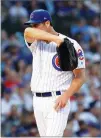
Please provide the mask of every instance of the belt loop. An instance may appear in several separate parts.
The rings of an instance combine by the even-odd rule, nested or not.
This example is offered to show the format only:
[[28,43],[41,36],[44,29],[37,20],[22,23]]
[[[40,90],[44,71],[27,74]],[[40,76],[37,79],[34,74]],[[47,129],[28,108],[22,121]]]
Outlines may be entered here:
[[52,97],[56,96],[55,95],[54,91],[50,92],[52,93]]
[[56,97],[56,91],[54,91],[54,97]]
[[34,96],[36,96],[36,93],[34,91]]
[[55,98],[57,96],[56,92],[55,90],[54,94]]
[[53,98],[54,96],[54,94],[52,90],[51,94]]

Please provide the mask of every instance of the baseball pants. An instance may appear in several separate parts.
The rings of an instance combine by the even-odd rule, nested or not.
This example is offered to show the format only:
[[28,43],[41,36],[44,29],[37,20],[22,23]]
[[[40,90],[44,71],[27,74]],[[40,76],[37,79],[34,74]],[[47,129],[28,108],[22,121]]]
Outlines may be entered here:
[[70,101],[69,99],[65,107],[61,109],[57,112],[56,112],[54,108],[55,103],[56,99],[60,96],[56,96],[53,92],[53,95],[50,97],[39,97],[33,96],[33,101],[34,113],[35,117],[38,130],[41,137],[52,136],[56,137],[57,136],[62,137],[65,129],[66,127],[67,122],[69,113],[70,111]]

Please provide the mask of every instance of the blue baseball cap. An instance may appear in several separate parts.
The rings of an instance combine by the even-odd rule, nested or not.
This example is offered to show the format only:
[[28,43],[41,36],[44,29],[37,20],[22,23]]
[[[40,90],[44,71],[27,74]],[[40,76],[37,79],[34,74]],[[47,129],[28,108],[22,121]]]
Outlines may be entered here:
[[5,88],[5,89],[4,93],[7,94],[11,94],[12,93],[12,89],[10,88]]
[[50,15],[48,11],[47,10],[39,9],[38,10],[34,10],[31,14],[30,16],[30,20],[27,22],[23,24],[25,25],[36,24],[44,22],[49,20],[51,23],[52,20]]
[[101,128],[100,124],[99,123],[89,122],[86,124],[89,126],[100,130]]
[[25,84],[23,83],[19,83],[18,86],[18,88],[24,88],[25,86]]

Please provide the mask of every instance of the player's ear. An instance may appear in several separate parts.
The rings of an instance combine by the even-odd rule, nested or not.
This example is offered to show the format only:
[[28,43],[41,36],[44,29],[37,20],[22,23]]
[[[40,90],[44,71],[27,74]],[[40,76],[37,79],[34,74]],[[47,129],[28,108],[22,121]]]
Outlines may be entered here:
[[50,24],[50,21],[46,21],[45,23],[47,28],[49,28]]

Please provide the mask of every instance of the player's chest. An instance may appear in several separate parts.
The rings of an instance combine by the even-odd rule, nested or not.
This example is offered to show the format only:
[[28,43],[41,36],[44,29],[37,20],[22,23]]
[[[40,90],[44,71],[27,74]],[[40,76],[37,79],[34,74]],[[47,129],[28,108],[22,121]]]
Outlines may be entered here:
[[46,60],[50,59],[57,53],[56,48],[56,44],[53,42],[49,43],[50,44],[46,43],[41,43],[41,44],[37,46],[36,55],[36,57],[40,57],[41,59]]
[[61,71],[59,64],[59,61],[56,49],[56,46],[52,45],[49,47],[49,45],[46,45],[46,47],[38,47],[36,53],[34,60],[35,62],[33,63],[37,63],[38,66],[38,64],[42,66],[40,67],[42,67],[45,68],[43,67],[48,68],[52,68],[58,71]]

